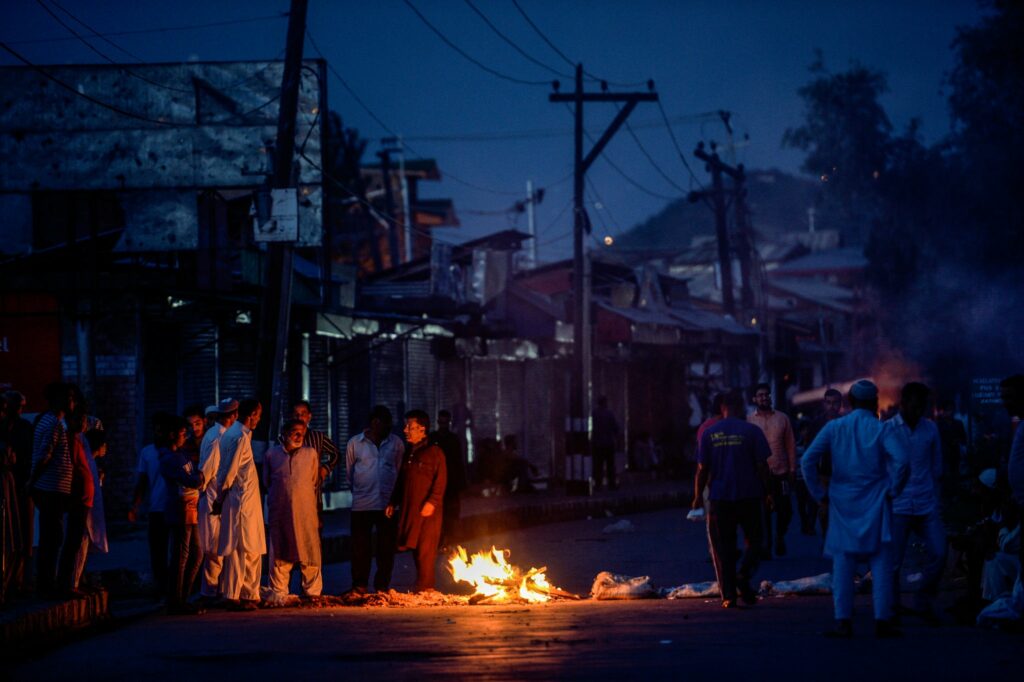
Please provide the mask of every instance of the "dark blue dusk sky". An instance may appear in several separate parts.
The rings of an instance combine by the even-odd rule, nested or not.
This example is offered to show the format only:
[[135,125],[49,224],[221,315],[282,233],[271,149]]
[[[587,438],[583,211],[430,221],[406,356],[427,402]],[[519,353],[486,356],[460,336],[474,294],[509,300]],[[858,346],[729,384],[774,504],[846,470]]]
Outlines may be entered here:
[[[926,139],[939,139],[949,126],[941,79],[953,62],[949,47],[958,25],[975,23],[983,12],[973,0],[770,2],[635,0],[520,0],[521,6],[563,53],[609,81],[635,82],[653,78],[669,118],[725,109],[733,112],[737,138],[751,137],[734,158],[752,168],[798,169],[802,155],[779,146],[784,129],[800,122],[801,104],[795,92],[807,79],[814,48],[822,48],[828,66],[839,71],[854,59],[888,73],[891,92],[882,100],[898,130],[915,116],[923,119]],[[544,260],[568,254],[569,212],[556,219],[571,197],[570,173],[572,153],[571,116],[564,106],[547,103],[550,86],[512,84],[482,71],[445,46],[401,0],[310,0],[309,29],[331,64],[386,124],[409,139],[414,151],[436,158],[443,172],[499,193],[471,188],[450,178],[423,187],[424,196],[453,196],[464,227],[438,233],[446,240],[459,241],[514,224],[512,217],[475,213],[500,211],[514,202],[529,178],[549,191],[537,214]],[[656,212],[680,193],[659,174],[624,129],[607,149],[606,156],[637,183],[663,199],[634,188],[602,159],[593,166],[588,197],[596,232],[617,234]],[[112,38],[147,61],[271,59],[283,50],[287,22],[284,18],[203,29]],[[58,0],[65,8],[101,32],[197,24],[286,12],[288,0],[203,1]],[[491,31],[463,0],[413,0],[423,14],[462,49],[494,69],[525,80],[550,81],[554,76],[523,58]],[[98,59],[77,41],[23,42],[69,35],[32,0],[4,0],[0,14],[0,37],[37,63],[87,63]],[[526,23],[509,0],[477,0],[473,3],[526,52],[561,72],[570,68]],[[688,176],[653,105],[641,104],[629,121],[658,166],[685,190]],[[328,87],[331,107],[366,137],[387,135],[332,77]],[[687,155],[699,139],[726,142],[724,127],[713,119],[685,121],[673,127]],[[565,135],[494,141],[435,141],[418,137],[563,130]],[[588,127],[596,132],[616,113],[611,105],[595,105],[587,110]],[[115,56],[113,48],[98,42],[97,46]],[[690,159],[702,182],[704,171]]]

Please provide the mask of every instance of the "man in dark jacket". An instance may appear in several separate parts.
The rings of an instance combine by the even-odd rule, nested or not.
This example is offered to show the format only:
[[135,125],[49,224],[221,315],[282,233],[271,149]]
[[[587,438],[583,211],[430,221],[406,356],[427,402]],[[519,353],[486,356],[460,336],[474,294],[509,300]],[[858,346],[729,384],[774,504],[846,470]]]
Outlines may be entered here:
[[391,500],[385,511],[386,517],[391,518],[398,511],[397,538],[398,551],[413,550],[417,574],[414,592],[420,592],[435,589],[435,565],[443,520],[443,500],[447,479],[447,472],[444,453],[438,446],[430,444],[428,439],[429,415],[421,410],[412,410],[405,414],[404,434],[409,445]]
[[430,434],[430,442],[440,447],[444,454],[446,463],[447,481],[444,493],[441,545],[451,545],[461,513],[461,495],[467,486],[467,481],[460,437],[451,430],[452,414],[447,410],[439,410],[437,420],[437,430]]

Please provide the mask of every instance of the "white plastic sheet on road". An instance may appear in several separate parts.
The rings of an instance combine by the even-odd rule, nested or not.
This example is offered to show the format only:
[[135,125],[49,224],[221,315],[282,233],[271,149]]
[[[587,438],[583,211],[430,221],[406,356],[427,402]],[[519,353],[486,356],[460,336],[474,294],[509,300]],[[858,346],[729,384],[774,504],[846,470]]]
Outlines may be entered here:
[[[716,598],[720,596],[718,583],[714,581],[692,583],[666,588],[658,588],[652,584],[649,576],[632,577],[605,571],[597,574],[590,594],[594,600],[616,600],[658,598],[676,599],[699,598]],[[763,597],[774,596],[807,595],[831,595],[831,573],[785,581],[774,582],[766,580],[761,582],[759,594]]]
[[592,598],[598,600],[623,600],[657,598],[661,596],[651,583],[649,576],[630,577],[605,571],[596,575],[591,592]]
[[603,528],[603,533],[607,534],[636,532],[636,527],[632,522],[627,519],[624,519],[608,525]]

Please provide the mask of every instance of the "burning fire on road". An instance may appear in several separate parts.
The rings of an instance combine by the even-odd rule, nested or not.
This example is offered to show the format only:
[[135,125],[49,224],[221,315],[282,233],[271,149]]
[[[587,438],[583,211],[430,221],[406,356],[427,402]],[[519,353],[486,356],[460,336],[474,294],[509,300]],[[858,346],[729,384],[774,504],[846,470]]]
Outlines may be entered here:
[[531,568],[525,573],[508,561],[510,550],[500,550],[492,546],[491,551],[480,551],[470,556],[465,548],[458,546],[449,559],[449,569],[455,581],[468,584],[475,589],[469,600],[470,604],[541,603],[557,599],[578,600],[579,596],[563,590],[549,583],[545,575],[547,568]]

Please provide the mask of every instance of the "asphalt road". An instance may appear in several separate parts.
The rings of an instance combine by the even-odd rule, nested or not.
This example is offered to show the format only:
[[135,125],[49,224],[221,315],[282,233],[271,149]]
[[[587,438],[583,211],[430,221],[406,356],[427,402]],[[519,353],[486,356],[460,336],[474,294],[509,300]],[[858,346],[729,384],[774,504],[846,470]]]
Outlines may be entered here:
[[[225,679],[462,679],[708,679],[893,679],[1017,679],[1024,664],[1022,635],[951,626],[928,628],[909,623],[903,640],[877,640],[872,637],[869,600],[858,598],[857,638],[840,642],[823,639],[819,632],[830,624],[830,599],[817,597],[765,599],[751,609],[722,610],[716,600],[616,602],[587,601],[528,606],[473,606],[381,608],[277,609],[244,614],[212,612],[200,617],[155,616],[80,641],[8,671],[16,680]],[[557,524],[509,533],[474,543],[473,550],[493,543],[511,548],[514,563],[549,566],[548,579],[565,589],[585,593],[599,570],[648,575],[663,586],[710,579],[702,527],[684,522],[682,510],[630,516],[635,532],[605,534],[601,530],[617,518]],[[790,532],[791,555],[764,564],[759,578],[788,579],[821,572],[828,566],[816,556],[818,540]],[[328,568],[327,591],[334,594],[347,586],[347,564]],[[412,583],[411,560],[401,557],[394,585],[400,588]]]

